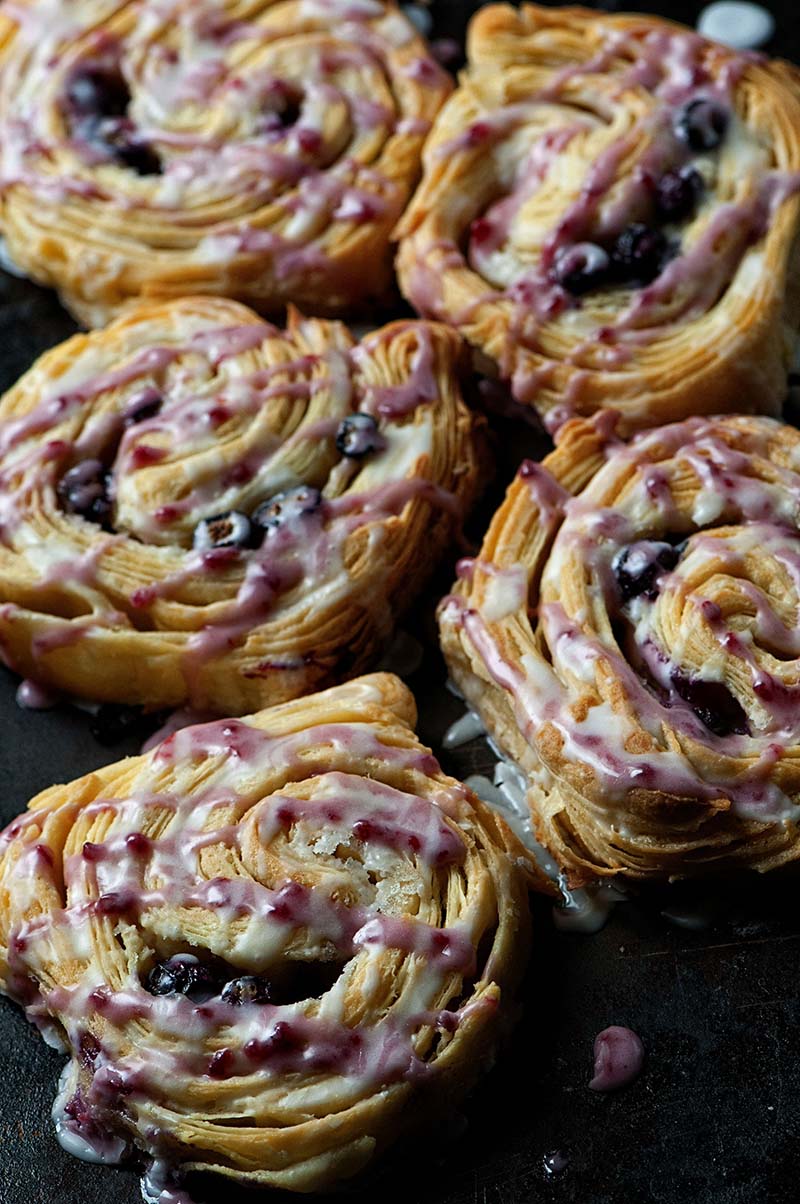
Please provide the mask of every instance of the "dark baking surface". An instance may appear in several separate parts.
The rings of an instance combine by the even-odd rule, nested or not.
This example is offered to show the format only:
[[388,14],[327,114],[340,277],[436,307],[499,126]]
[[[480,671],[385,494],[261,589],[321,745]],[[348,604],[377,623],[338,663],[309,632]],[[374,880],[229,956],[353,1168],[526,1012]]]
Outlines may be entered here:
[[[667,922],[660,911],[683,904],[690,916],[698,901],[689,887],[620,904],[604,929],[593,937],[554,932],[548,903],[534,903],[536,943],[522,999],[522,1015],[511,1043],[460,1114],[442,1115],[440,1129],[393,1155],[361,1185],[322,1199],[369,1204],[619,1204],[791,1204],[800,1198],[797,1116],[800,1109],[800,928],[792,881],[744,879],[710,909],[708,888],[698,907],[705,926],[695,931]],[[141,1198],[135,1173],[84,1165],[60,1150],[49,1115],[63,1058],[46,1047],[18,1010],[3,999],[0,1003],[0,1204],[136,1204]],[[105,748],[90,735],[90,717],[66,706],[47,713],[22,712],[15,705],[13,676],[0,669],[0,821],[7,822],[44,786],[67,780],[137,749],[136,740]],[[37,354],[75,329],[51,294],[0,272],[0,390],[9,386]],[[645,1072],[636,1084],[610,1097],[588,1091],[594,1035],[609,1024],[627,1024],[640,1034],[648,1054]],[[419,700],[421,736],[435,747],[462,707],[443,689],[444,671],[434,640],[435,587],[417,613],[427,647],[422,667],[408,679]],[[800,27],[795,0],[772,0],[780,33],[770,49],[800,61]],[[446,769],[461,776],[491,769],[493,759],[479,740],[441,758]],[[222,1182],[191,1185],[198,1204],[238,1200],[286,1201],[279,1193],[251,1195]],[[434,0],[435,36],[461,37],[469,4]],[[499,429],[500,486],[509,479],[522,453],[518,430],[505,423]],[[663,14],[693,24],[702,5],[688,1],[658,5]],[[569,1159],[564,1170],[548,1175],[544,1158],[556,1150]],[[444,566],[439,591],[448,585],[452,566]],[[593,6],[614,10],[626,7],[609,1]]]

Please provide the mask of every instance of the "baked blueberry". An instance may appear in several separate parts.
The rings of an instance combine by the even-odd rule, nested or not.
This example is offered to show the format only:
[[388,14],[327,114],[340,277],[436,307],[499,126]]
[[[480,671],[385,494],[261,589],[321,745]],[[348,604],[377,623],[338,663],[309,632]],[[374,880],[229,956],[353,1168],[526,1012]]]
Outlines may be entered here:
[[607,282],[610,268],[610,259],[607,251],[598,245],[588,242],[584,242],[561,248],[555,255],[551,274],[553,280],[574,295],[580,295]]
[[94,64],[77,69],[70,77],[67,83],[66,94],[70,108],[77,114],[84,117],[116,117],[125,115],[131,99],[128,86],[121,72],[113,66]]
[[612,268],[615,276],[619,281],[646,284],[659,275],[668,257],[669,247],[665,235],[659,230],[654,229],[642,223],[632,223],[621,231],[614,244],[611,251]]
[[683,170],[666,172],[657,183],[655,200],[658,216],[665,221],[678,221],[689,217],[693,214],[704,187],[702,176],[693,167]]
[[216,993],[217,985],[214,976],[209,968],[191,954],[179,954],[155,965],[148,974],[146,986],[151,994],[158,996],[181,994],[196,1002],[202,1002],[210,998]]
[[676,692],[692,709],[704,725],[712,732],[720,737],[736,734],[747,734],[748,729],[747,715],[739,702],[722,682],[685,676],[680,670],[674,670],[671,675],[671,682]]
[[105,467],[101,461],[92,459],[80,462],[66,472],[58,484],[57,493],[62,505],[67,512],[79,515],[90,521],[103,525],[107,524],[110,518],[112,507],[108,492],[109,488],[109,476]]
[[121,165],[131,169],[138,175],[143,176],[159,175],[162,170],[161,160],[153,148],[147,143],[138,139],[125,136],[117,140],[112,140],[110,144],[113,158]]
[[227,982],[221,993],[222,1001],[235,1006],[240,1006],[252,1004],[265,1004],[274,1002],[274,992],[272,986],[266,979],[255,976],[243,976]]
[[247,516],[237,511],[230,511],[200,521],[195,529],[193,543],[194,550],[207,551],[216,548],[246,548],[252,546],[253,532],[251,523]]
[[304,485],[277,494],[259,506],[253,515],[252,521],[256,526],[268,531],[295,520],[301,519],[315,512],[321,504],[321,494],[315,487]]
[[356,459],[364,457],[377,449],[380,439],[377,422],[370,414],[358,412],[345,417],[338,428],[335,441],[337,450],[344,455]]
[[685,106],[676,119],[675,128],[677,136],[695,151],[709,151],[717,148],[723,140],[728,124],[728,113],[724,106],[711,98],[697,98]]
[[640,541],[620,550],[614,560],[613,567],[619,591],[623,601],[629,601],[638,596],[644,596],[651,601],[657,596],[656,580],[664,573],[674,568],[680,558],[679,550],[670,544],[658,541]]
[[133,399],[123,416],[123,422],[126,427],[132,426],[154,417],[160,412],[163,402],[162,396],[154,389],[147,389]]

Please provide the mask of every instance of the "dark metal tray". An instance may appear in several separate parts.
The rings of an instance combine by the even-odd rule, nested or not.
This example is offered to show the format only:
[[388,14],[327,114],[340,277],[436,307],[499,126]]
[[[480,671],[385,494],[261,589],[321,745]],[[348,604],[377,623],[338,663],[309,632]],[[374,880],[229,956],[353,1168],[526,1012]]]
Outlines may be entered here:
[[[387,1159],[366,1182],[327,1198],[365,1204],[573,1204],[789,1204],[800,1199],[800,1162],[796,1133],[800,1094],[800,927],[792,880],[746,878],[701,902],[706,926],[696,931],[667,922],[661,910],[696,903],[689,888],[654,892],[618,906],[604,929],[593,937],[554,932],[548,901],[534,901],[536,939],[516,1033],[491,1075],[477,1088],[460,1117],[443,1114],[439,1128]],[[63,1058],[45,1046],[18,1009],[0,1000],[0,1204],[134,1204],[141,1199],[135,1174],[82,1164],[63,1152],[56,1141],[49,1114]],[[105,748],[92,737],[89,716],[67,706],[42,714],[17,709],[13,676],[0,669],[0,822],[7,823],[37,791],[139,750],[135,739]],[[0,272],[0,389],[6,389],[42,350],[70,334],[74,326],[50,294]],[[409,624],[425,643],[425,663],[408,679],[419,700],[421,737],[439,751],[444,730],[461,712],[461,705],[444,690],[445,671],[435,642],[434,604],[452,578],[448,564]],[[645,1073],[633,1086],[609,1097],[588,1091],[594,1035],[609,1024],[627,1024],[641,1035],[647,1054]],[[800,29],[794,0],[772,0],[780,34],[769,49],[800,61]],[[494,760],[481,740],[440,757],[446,769],[460,776],[489,770]],[[471,4],[434,0],[435,36],[461,37]],[[521,458],[519,430],[501,422],[498,433],[500,469],[495,498]],[[198,1202],[286,1199],[276,1192],[257,1198],[222,1182],[191,1185]],[[657,10],[693,25],[701,4],[664,1]],[[569,1160],[563,1171],[548,1174],[546,1156],[558,1150]],[[595,7],[624,8],[612,1]]]

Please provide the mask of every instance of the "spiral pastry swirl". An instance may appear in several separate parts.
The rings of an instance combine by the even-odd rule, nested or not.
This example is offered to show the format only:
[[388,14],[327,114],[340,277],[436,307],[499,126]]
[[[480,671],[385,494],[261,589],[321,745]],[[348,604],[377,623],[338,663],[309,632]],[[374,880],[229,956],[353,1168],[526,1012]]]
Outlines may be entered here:
[[798,232],[800,223],[800,90],[795,67],[719,47],[676,24],[656,18],[527,5],[485,7],[472,21],[468,39],[469,68],[437,119],[425,149],[423,181],[401,223],[398,267],[402,290],[420,312],[453,323],[473,345],[480,368],[508,381],[516,401],[535,407],[552,431],[567,418],[613,408],[620,413],[620,434],[695,415],[749,408],[775,413],[786,392],[786,374],[800,323]]
[[103,331],[74,338],[45,354],[0,403],[0,646],[10,668],[45,685],[90,699],[165,707],[188,702],[201,710],[230,715],[289,698],[361,671],[389,641],[395,617],[408,604],[449,541],[477,485],[478,471],[472,420],[456,384],[459,338],[445,327],[400,321],[373,333],[356,346],[343,325],[291,315],[288,330],[278,331],[235,302],[197,298],[138,308]]
[[443,646],[451,673],[498,742],[529,773],[529,800],[538,836],[576,886],[601,876],[664,877],[738,865],[768,870],[798,858],[800,806],[800,637],[800,433],[771,419],[746,416],[692,419],[635,437],[629,445],[608,443],[608,422],[573,420],[564,427],[556,449],[541,465],[524,462],[493,522],[477,559],[462,565],[462,580],[440,611]]
[[0,14],[0,224],[11,258],[29,277],[57,288],[66,306],[88,326],[104,325],[131,298],[165,298],[203,293],[232,296],[273,314],[290,300],[318,313],[333,313],[384,295],[392,278],[388,237],[418,178],[421,145],[451,83],[399,9],[378,0],[43,0],[10,0]]
[[493,1048],[524,962],[527,932],[526,886],[514,836],[464,788],[446,775],[413,734],[414,699],[396,677],[375,675],[249,717],[184,729],[147,755],[115,764],[70,785],[48,789],[0,836],[0,984],[42,1028],[56,1028],[72,1053],[55,1118],[65,1145],[113,1161],[123,1158],[130,1141],[157,1159],[258,1184],[308,1192],[355,1173],[411,1122],[472,1083]]

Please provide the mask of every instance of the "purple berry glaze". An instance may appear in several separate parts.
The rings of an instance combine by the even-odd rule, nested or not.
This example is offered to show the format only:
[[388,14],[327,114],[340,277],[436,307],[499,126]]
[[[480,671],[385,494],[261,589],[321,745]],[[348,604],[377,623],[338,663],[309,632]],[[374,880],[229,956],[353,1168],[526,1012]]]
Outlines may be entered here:
[[594,1075],[589,1084],[591,1090],[602,1092],[613,1091],[626,1086],[633,1082],[640,1074],[644,1063],[644,1049],[641,1041],[637,1034],[628,1028],[620,1026],[611,1026],[598,1034],[594,1043]]

